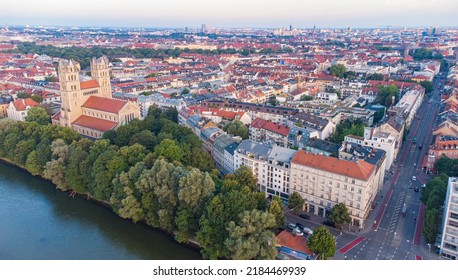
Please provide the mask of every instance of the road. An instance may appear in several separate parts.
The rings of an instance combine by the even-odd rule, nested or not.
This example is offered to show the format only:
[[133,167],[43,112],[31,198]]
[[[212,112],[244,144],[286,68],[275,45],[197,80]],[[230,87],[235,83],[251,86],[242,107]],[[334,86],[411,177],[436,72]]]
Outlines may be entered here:
[[[434,90],[430,97],[426,96],[417,113],[418,118],[414,119],[409,130],[406,135],[406,140],[398,153],[397,160],[392,168],[394,175],[387,175],[384,186],[376,200],[376,207],[369,216],[366,228],[361,232],[355,229],[341,233],[333,229],[331,231],[336,237],[337,251],[335,259],[378,260],[407,260],[437,259],[438,256],[429,251],[428,246],[424,243],[421,233],[424,214],[424,207],[420,203],[421,191],[421,185],[428,180],[428,176],[422,170],[422,163],[432,139],[432,130],[435,125],[435,121],[440,108],[440,102],[439,79],[435,79],[434,84]],[[317,223],[316,218],[312,217],[315,221],[307,221],[306,223]],[[420,191],[415,193],[415,187],[419,187]],[[415,136],[418,143],[412,143]],[[411,176],[416,176],[417,180],[413,181]],[[401,212],[406,209],[405,215]],[[422,145],[422,150],[418,147]]]

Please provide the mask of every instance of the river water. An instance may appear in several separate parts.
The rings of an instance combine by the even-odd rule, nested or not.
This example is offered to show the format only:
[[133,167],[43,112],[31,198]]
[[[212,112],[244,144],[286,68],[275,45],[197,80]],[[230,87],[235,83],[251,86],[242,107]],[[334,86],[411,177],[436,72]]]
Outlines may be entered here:
[[21,260],[33,260],[37,259],[54,260],[73,260],[77,259],[88,260],[134,259],[161,260],[186,259],[202,259],[198,251],[178,243],[169,235],[141,224],[137,224],[119,217],[109,209],[96,204],[81,197],[70,198],[67,193],[55,189],[54,185],[42,179],[35,177],[20,169],[0,161],[0,259]]

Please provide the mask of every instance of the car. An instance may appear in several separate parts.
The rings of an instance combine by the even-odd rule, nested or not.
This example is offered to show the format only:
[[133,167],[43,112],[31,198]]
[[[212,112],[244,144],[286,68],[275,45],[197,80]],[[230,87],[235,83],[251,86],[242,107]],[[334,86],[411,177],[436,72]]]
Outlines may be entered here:
[[419,187],[417,186],[415,186],[414,190],[415,192],[419,192]]
[[286,228],[286,231],[291,232],[293,232],[297,227],[295,224],[291,223],[289,223]]
[[301,230],[305,233],[303,234],[312,235],[313,235],[313,230],[309,228],[305,227]]
[[412,176],[412,181],[416,181],[417,180],[416,176]]
[[300,214],[299,217],[306,220],[310,220],[310,216],[306,214]]
[[293,235],[300,236],[304,236],[304,232],[298,228],[295,228],[292,232]]
[[300,223],[296,223],[296,227],[301,230],[304,228],[306,227],[304,225]]
[[421,150],[422,149],[422,145],[419,145],[418,148],[419,149]]
[[325,220],[324,222],[323,220],[323,225],[334,228],[336,228],[336,224],[333,222],[329,220]]

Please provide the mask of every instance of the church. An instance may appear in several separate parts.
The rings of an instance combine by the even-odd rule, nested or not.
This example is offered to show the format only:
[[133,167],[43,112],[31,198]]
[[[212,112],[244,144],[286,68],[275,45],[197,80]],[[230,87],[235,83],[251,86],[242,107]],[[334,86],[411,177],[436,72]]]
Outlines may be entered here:
[[79,73],[81,69],[79,62],[71,60],[60,60],[58,67],[58,72],[61,96],[61,110],[52,117],[53,124],[70,127],[82,135],[91,138],[97,139],[101,138],[104,132],[115,129],[135,119],[140,117],[140,109],[136,104],[129,101],[113,99],[111,88],[108,57],[104,56],[97,59],[93,58],[90,63],[91,73],[91,80],[81,81]]

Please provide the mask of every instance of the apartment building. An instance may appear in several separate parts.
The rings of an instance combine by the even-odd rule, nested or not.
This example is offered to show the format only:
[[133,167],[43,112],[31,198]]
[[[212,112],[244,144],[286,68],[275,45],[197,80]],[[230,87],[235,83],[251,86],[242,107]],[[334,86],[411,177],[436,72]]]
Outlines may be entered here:
[[443,225],[441,245],[441,256],[448,259],[456,260],[458,256],[458,177],[449,177],[448,185],[445,203],[443,218]]
[[365,160],[360,159],[352,160],[344,160],[311,153],[300,150],[294,156],[291,163],[290,188],[290,192],[298,192],[305,200],[304,210],[313,214],[322,216],[326,216],[335,204],[343,202],[347,207],[352,220],[351,223],[356,226],[364,227],[364,223],[371,209],[372,204],[376,196],[383,184],[385,157],[385,153],[369,153],[371,163]]
[[361,137],[353,135],[348,135],[343,139],[347,142],[354,143],[362,146],[366,146],[378,149],[384,150],[386,153],[386,163],[385,167],[388,171],[397,155],[399,150],[396,146],[396,139],[391,134],[387,132],[383,132],[378,128],[365,127],[364,133],[364,137]]
[[289,127],[269,121],[258,118],[256,118],[251,124],[249,128],[249,138],[254,141],[258,142],[269,141],[273,141],[278,145],[284,147],[288,147],[288,137],[290,129]]
[[259,143],[249,140],[244,140],[236,149],[234,153],[234,171],[243,165],[248,166],[258,180],[258,184],[259,190],[266,193],[266,197],[273,196],[277,196],[286,201],[288,200],[290,191],[290,173],[291,161],[297,151],[267,143]]

